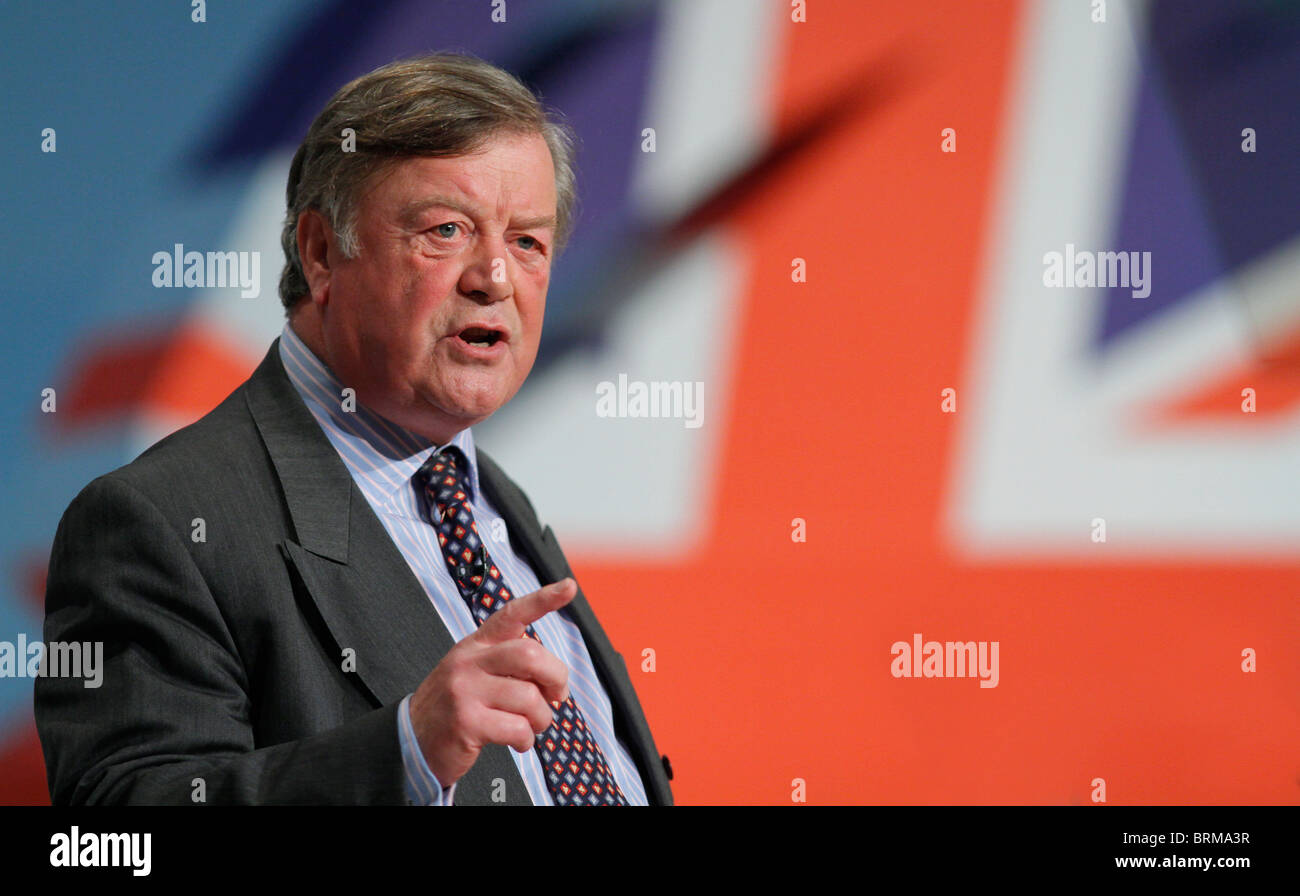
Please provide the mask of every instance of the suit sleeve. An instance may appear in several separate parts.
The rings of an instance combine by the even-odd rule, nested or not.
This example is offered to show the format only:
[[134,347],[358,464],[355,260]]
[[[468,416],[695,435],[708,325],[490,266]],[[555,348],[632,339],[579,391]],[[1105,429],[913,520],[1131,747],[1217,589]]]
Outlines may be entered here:
[[83,678],[37,678],[34,713],[43,748],[52,800],[57,805],[108,804],[403,804],[405,799],[396,705],[374,710],[334,729],[293,742],[258,748],[254,740],[248,682],[225,618],[181,537],[146,495],[110,475],[88,485],[66,511],[54,539],[46,591],[45,642],[103,642],[100,687],[90,689]]

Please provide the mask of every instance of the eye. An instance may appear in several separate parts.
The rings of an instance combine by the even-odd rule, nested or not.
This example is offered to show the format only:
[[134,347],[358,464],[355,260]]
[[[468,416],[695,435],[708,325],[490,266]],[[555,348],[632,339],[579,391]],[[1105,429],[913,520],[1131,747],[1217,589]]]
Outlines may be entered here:
[[[453,222],[449,222],[434,226],[433,230],[437,235],[447,239],[453,238],[456,234],[456,229],[460,226]],[[446,232],[444,228],[452,228],[451,232]]]
[[522,241],[527,241],[527,243],[523,245],[523,248],[527,250],[535,250],[541,248],[541,243],[534,237],[525,235],[518,238]]

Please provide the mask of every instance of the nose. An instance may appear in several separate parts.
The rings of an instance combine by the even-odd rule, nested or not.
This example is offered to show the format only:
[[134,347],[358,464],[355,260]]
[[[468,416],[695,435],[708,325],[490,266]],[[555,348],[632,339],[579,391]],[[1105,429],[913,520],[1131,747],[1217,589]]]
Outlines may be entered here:
[[511,281],[510,260],[504,240],[498,236],[482,235],[476,242],[468,257],[459,282],[461,293],[480,301],[496,302],[510,297],[513,293],[513,285]]

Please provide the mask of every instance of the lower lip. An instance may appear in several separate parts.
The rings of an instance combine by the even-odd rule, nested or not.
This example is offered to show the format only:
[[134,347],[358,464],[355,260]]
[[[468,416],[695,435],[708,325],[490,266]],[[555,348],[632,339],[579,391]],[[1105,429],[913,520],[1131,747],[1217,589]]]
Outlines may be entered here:
[[493,345],[474,345],[464,340],[459,336],[454,336],[451,340],[453,345],[458,352],[471,358],[485,360],[495,360],[503,356],[506,350],[506,342],[500,338]]

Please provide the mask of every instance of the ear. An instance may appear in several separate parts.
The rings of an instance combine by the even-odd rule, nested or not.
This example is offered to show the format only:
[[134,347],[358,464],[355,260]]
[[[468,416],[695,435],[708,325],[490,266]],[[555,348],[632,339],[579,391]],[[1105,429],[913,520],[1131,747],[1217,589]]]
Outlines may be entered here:
[[328,301],[331,269],[329,265],[330,247],[334,240],[332,229],[321,213],[314,209],[306,209],[300,214],[296,233],[298,250],[303,272],[308,285],[311,301],[319,307]]

